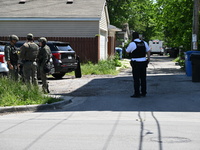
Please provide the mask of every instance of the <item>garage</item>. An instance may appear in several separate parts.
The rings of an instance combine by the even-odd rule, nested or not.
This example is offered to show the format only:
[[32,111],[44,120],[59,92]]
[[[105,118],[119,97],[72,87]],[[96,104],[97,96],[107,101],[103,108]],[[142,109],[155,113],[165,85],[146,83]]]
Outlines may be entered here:
[[107,58],[107,32],[102,30],[100,32],[100,59],[103,60]]

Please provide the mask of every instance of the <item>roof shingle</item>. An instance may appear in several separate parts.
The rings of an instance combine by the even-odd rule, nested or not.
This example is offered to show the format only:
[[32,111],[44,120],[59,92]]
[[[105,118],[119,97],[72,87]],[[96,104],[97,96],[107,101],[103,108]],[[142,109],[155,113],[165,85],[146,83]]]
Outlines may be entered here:
[[19,0],[0,0],[0,10],[1,18],[53,18],[100,18],[105,2],[105,0],[73,0],[73,4],[67,4],[67,0],[26,0],[25,4],[19,4]]

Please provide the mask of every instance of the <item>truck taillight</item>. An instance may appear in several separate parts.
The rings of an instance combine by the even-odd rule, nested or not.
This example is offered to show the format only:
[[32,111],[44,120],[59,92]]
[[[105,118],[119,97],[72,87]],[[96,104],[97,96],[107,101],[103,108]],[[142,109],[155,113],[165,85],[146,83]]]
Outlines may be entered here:
[[59,53],[53,53],[53,55],[56,59],[61,60],[61,54]]
[[0,55],[0,62],[4,63],[5,61],[4,55]]

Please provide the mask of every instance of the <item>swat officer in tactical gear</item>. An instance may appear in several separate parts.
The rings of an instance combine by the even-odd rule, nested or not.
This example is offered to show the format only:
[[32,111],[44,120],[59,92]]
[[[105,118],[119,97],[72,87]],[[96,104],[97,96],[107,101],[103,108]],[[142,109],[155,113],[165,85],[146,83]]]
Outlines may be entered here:
[[28,35],[27,33],[27,41],[21,46],[20,51],[20,58],[22,59],[23,65],[23,72],[25,83],[30,84],[38,85],[37,76],[37,64],[36,60],[38,55],[39,50],[39,46],[35,43],[34,42],[33,34],[29,33]]
[[9,71],[9,75],[11,78],[12,79],[13,79],[17,81],[19,79],[18,68],[18,51],[16,47],[15,46],[15,45],[19,39],[16,35],[12,35],[8,38],[10,38],[10,43],[9,43],[6,45],[4,50],[5,54],[5,59],[7,62]]
[[39,46],[40,46],[39,50],[38,59],[38,68],[40,72],[40,76],[42,81],[42,86],[44,93],[49,93],[48,84],[45,70],[44,69],[45,65],[48,63],[49,63],[51,56],[52,56],[51,51],[49,47],[46,43],[47,43],[47,39],[45,37],[41,37],[38,41],[39,41]]
[[[134,95],[133,95],[130,97],[137,98],[142,96],[145,97],[147,93],[146,88],[146,69],[148,64],[150,60],[150,49],[147,43],[139,38],[139,34],[137,32],[133,32],[132,35],[132,41],[127,48],[126,51],[127,52],[131,54],[131,61],[130,63],[132,67],[132,71],[134,83]],[[146,57],[146,53],[147,55],[147,60]]]

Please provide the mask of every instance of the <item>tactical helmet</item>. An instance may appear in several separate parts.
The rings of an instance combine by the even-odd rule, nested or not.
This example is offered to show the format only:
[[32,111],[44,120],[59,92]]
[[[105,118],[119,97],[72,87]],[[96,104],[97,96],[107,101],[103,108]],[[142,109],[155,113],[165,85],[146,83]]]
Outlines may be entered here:
[[38,41],[44,44],[48,43],[47,42],[47,39],[45,37],[41,37],[41,39],[40,37]]
[[12,35],[9,37],[11,42],[13,40],[19,41],[19,40],[18,36],[14,35]]
[[34,34],[30,33],[28,34],[27,35],[27,39],[29,40],[33,40],[33,35]]

